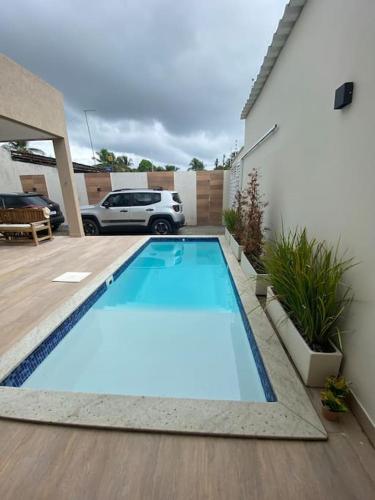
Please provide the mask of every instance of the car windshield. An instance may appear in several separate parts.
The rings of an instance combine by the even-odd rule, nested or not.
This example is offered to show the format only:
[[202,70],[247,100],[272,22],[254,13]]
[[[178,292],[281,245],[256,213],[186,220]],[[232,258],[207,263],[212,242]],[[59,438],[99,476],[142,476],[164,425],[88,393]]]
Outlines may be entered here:
[[42,197],[40,196],[22,196],[22,205],[25,206],[39,206],[43,207],[48,206],[49,202]]
[[42,195],[39,197],[41,198],[47,202],[47,204],[53,204],[54,202],[47,197],[48,196]]

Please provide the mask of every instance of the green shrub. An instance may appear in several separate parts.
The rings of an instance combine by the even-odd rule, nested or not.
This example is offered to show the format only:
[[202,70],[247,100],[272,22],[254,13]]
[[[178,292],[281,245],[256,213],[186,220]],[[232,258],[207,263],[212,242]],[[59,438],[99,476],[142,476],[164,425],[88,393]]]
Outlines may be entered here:
[[323,242],[319,242],[315,239],[309,240],[305,229],[297,230],[287,233],[282,232],[273,243],[266,244],[263,262],[276,296],[280,301],[293,322],[312,350],[330,352],[330,340],[337,340],[341,348],[341,332],[337,324],[345,309],[351,301],[352,295],[350,287],[343,284],[342,279],[345,272],[353,266],[352,259],[344,260],[339,258],[337,250],[328,246]]
[[235,231],[237,226],[238,220],[238,215],[235,209],[231,208],[223,211],[224,223],[224,224],[230,233],[233,234]]

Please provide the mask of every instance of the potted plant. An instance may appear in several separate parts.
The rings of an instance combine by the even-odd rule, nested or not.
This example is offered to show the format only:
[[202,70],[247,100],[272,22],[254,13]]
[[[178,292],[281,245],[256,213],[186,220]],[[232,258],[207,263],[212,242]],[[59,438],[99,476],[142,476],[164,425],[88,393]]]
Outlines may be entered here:
[[241,242],[243,246],[243,250],[241,253],[241,268],[247,277],[252,277],[255,281],[255,291],[256,295],[266,295],[268,282],[264,266],[261,258],[263,251],[263,242],[264,238],[263,231],[263,226],[264,210],[267,205],[263,200],[263,196],[260,192],[259,177],[257,169],[253,169],[249,176],[248,186],[244,194],[244,198],[242,216],[242,233]]
[[348,408],[346,404],[346,400],[349,393],[349,387],[344,377],[334,377],[332,376],[327,378],[325,386],[325,390],[321,392],[322,414],[328,421],[338,421],[340,413],[344,413],[348,411]]
[[235,200],[233,208],[228,210],[224,211],[224,218],[225,224],[230,234],[226,233],[227,238],[232,252],[239,261],[241,257],[242,247],[241,242],[243,226],[243,209],[244,197],[242,192],[238,190],[235,196]]
[[225,237],[229,245],[230,243],[230,238],[231,236],[234,232],[236,227],[237,221],[237,213],[235,209],[234,208],[230,208],[223,211],[223,215],[225,228]]
[[351,288],[343,284],[343,274],[353,266],[352,259],[344,260],[339,257],[337,251],[326,244],[313,239],[309,240],[305,230],[296,230],[286,235],[282,233],[274,242],[267,244],[263,261],[268,274],[271,286],[267,287],[267,311],[305,384],[314,387],[322,387],[327,376],[338,374],[342,359],[342,355],[335,343],[341,347],[341,333],[338,323],[346,308],[352,300]]

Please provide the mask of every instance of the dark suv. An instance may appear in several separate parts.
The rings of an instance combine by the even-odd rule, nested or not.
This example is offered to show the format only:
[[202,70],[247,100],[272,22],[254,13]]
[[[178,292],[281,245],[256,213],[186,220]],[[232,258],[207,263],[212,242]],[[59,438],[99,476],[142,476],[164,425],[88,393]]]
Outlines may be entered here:
[[48,207],[50,210],[50,220],[52,229],[57,230],[60,225],[64,222],[64,217],[58,204],[52,201],[44,195],[32,192],[30,193],[0,193],[0,208],[39,208]]

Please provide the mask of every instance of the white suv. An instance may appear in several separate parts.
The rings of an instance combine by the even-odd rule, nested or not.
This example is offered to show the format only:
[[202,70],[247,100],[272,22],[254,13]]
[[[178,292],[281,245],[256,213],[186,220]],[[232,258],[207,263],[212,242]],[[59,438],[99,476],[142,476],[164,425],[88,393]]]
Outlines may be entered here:
[[115,190],[109,193],[96,205],[92,205],[81,207],[81,212],[85,234],[88,235],[98,235],[102,232],[119,229],[138,226],[149,228],[154,234],[163,235],[170,234],[174,232],[185,223],[185,218],[183,212],[183,206],[178,193],[173,191],[167,191],[160,188],[156,189],[125,189]]

